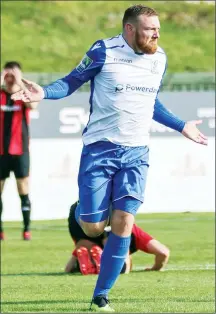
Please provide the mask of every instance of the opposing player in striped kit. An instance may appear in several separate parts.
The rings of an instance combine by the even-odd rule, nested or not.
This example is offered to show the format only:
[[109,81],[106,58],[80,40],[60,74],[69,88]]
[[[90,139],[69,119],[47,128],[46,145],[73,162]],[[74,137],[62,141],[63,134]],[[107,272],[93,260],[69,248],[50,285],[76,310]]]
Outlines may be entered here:
[[32,103],[30,102],[27,103],[20,100],[15,101],[11,99],[11,94],[20,90],[23,85],[21,79],[22,77],[21,66],[18,62],[12,61],[6,63],[1,74],[1,85],[6,85],[1,89],[0,120],[0,219],[0,239],[4,241],[5,235],[3,230],[2,217],[3,205],[2,198],[2,194],[5,181],[9,176],[12,171],[14,173],[21,202],[21,207],[23,218],[23,222],[24,226],[22,235],[24,240],[31,240],[30,225],[30,221],[31,203],[29,197],[29,170],[30,166],[29,145],[29,110],[37,107],[37,102]]

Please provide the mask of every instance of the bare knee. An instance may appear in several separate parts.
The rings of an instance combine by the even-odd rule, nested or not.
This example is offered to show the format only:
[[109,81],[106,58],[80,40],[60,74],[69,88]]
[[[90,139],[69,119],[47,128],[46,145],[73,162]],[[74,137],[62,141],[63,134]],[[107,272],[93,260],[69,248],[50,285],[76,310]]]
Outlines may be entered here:
[[94,237],[93,238],[98,236],[104,232],[104,228],[107,226],[108,220],[107,220],[100,222],[93,223],[85,222],[81,220],[80,219],[80,224],[85,234],[90,237]]
[[0,194],[2,194],[4,186],[5,180],[0,180]]
[[111,224],[112,232],[117,235],[124,237],[130,236],[131,234],[132,229],[134,221],[134,217],[132,214],[125,212],[121,210],[114,210],[112,215]]
[[168,260],[170,256],[170,250],[166,247],[164,247],[164,248],[161,252],[160,254],[164,257],[164,260],[168,261]]

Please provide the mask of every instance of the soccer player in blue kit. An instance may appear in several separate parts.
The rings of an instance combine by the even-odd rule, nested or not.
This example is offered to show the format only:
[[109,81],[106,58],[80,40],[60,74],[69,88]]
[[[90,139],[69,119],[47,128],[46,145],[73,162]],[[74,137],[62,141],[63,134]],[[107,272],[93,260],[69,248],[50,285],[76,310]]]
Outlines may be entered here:
[[196,126],[202,121],[193,121],[185,122],[168,111],[158,99],[158,94],[166,68],[167,60],[166,54],[158,45],[160,26],[158,15],[154,9],[140,5],[134,5],[125,11],[123,19],[123,32],[115,37],[95,42],[87,52],[78,66],[68,75],[45,87],[41,87],[35,83],[24,80],[27,89],[13,95],[13,99],[20,99],[24,101],[39,101],[43,99],[58,99],[69,96],[87,81],[91,80],[90,113],[88,124],[83,132],[83,147],[78,178],[79,192],[79,205],[76,211],[76,218],[85,233],[89,236],[94,237],[102,233],[108,222],[111,207],[112,207],[111,222],[111,232],[101,258],[101,268],[92,299],[92,308],[101,312],[110,312],[115,311],[109,306],[108,294],[120,273],[129,248],[131,232],[136,212],[144,200],[144,193],[149,163],[149,133],[152,119],[181,133],[186,137],[197,143],[207,145],[207,139]]

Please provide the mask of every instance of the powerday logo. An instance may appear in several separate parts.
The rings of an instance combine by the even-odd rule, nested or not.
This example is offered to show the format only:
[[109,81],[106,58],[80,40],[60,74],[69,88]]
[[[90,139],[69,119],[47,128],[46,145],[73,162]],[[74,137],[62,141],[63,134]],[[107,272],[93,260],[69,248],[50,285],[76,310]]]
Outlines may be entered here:
[[85,55],[78,66],[76,68],[77,71],[81,73],[85,71],[93,62],[93,61],[89,56]]
[[137,86],[129,84],[124,84],[126,85],[121,84],[117,84],[115,88],[115,92],[117,93],[126,92],[139,92],[147,94],[155,94],[157,93],[157,89],[153,87]]
[[115,88],[115,92],[119,92],[123,91],[124,87],[122,84],[117,84]]

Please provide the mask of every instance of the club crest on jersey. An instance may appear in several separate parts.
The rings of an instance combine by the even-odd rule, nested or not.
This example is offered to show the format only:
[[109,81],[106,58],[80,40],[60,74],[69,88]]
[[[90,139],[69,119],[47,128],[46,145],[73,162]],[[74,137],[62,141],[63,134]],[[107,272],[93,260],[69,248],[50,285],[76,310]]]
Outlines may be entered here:
[[92,48],[91,51],[95,50],[96,49],[101,48],[101,44],[100,43],[96,43]]
[[77,71],[81,73],[85,71],[93,62],[93,61],[89,56],[85,55],[79,64],[76,68]]
[[152,60],[151,65],[151,72],[154,74],[158,74],[159,73],[158,64],[158,60]]

